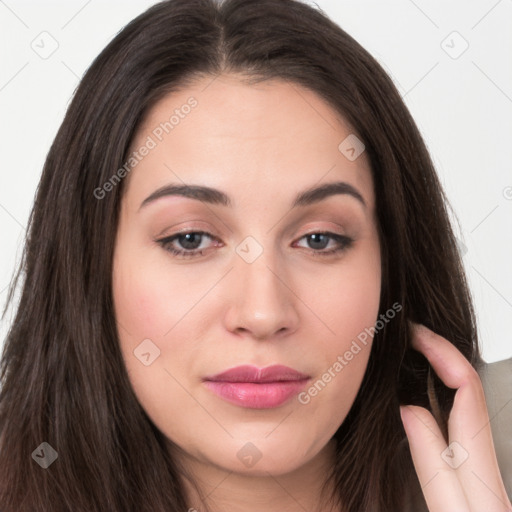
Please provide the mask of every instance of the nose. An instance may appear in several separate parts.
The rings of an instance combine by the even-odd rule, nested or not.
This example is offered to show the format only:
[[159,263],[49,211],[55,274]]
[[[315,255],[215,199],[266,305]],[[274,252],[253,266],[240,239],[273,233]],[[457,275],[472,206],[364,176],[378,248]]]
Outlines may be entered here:
[[298,296],[294,293],[289,273],[276,265],[276,261],[265,252],[254,262],[248,263],[242,259],[237,260],[230,281],[232,288],[228,289],[229,303],[224,320],[225,326],[228,331],[260,340],[267,340],[276,339],[290,334],[296,331],[299,321],[299,315],[297,310]]

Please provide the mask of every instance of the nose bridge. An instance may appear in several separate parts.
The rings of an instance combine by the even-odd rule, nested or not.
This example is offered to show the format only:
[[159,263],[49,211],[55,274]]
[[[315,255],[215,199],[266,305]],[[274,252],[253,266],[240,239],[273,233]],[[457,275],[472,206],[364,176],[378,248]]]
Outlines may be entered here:
[[272,253],[272,249],[267,248],[253,261],[249,262],[243,259],[237,262],[237,271],[243,284],[244,296],[258,303],[268,304],[270,299],[270,301],[277,300],[283,292],[280,288],[283,286],[277,277],[274,269],[276,268],[275,261],[275,257]]
[[236,264],[236,271],[242,283],[243,295],[241,299],[252,303],[252,308],[261,309],[261,313],[271,308],[274,302],[280,304],[283,300],[283,285],[274,273],[277,266],[275,252],[268,241],[265,247],[253,237],[248,237],[237,246],[237,253],[239,258]]
[[227,317],[228,329],[233,330],[251,331],[256,338],[269,337],[280,331],[287,330],[295,330],[298,318],[293,299],[293,294],[286,285],[286,277],[280,269],[284,268],[278,261],[274,248],[268,245],[267,237],[267,247],[250,235],[237,246],[234,273],[233,277],[236,281],[236,291],[230,302],[230,306]]

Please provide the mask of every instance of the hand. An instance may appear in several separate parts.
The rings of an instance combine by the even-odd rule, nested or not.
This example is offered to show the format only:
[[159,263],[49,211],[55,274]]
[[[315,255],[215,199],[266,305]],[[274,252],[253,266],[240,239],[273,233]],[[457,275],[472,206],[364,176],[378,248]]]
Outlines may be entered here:
[[408,439],[415,468],[430,512],[512,512],[512,504],[507,496],[496,458],[483,388],[478,373],[454,345],[424,326],[413,323],[413,347],[424,354],[439,377],[449,388],[457,389],[448,423],[449,445],[447,446],[437,422],[429,411],[419,406],[400,406],[400,413]]

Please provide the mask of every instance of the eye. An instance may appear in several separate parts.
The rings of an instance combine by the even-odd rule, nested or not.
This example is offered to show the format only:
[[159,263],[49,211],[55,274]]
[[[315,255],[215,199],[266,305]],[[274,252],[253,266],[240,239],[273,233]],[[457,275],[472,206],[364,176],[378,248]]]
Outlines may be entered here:
[[202,255],[208,246],[203,243],[205,239],[216,240],[213,236],[208,233],[201,231],[191,231],[189,232],[184,232],[173,235],[157,240],[156,241],[167,251],[178,257],[184,257],[184,258]]
[[315,232],[304,236],[300,240],[305,240],[308,245],[308,248],[312,249],[314,255],[328,255],[340,252],[345,250],[352,246],[354,240],[346,236],[328,232]]

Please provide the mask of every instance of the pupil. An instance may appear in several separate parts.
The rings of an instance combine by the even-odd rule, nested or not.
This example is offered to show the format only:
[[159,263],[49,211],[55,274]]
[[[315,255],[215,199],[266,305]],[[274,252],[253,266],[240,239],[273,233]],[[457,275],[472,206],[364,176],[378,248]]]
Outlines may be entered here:
[[328,237],[326,235],[322,234],[311,234],[313,235],[309,235],[310,241],[310,247],[314,249],[324,249],[327,245],[328,241]]
[[[184,235],[181,235],[178,239],[183,248],[192,250],[197,248],[200,244],[201,238],[201,234],[197,233],[188,233]],[[194,240],[197,236],[197,240],[195,242]]]

